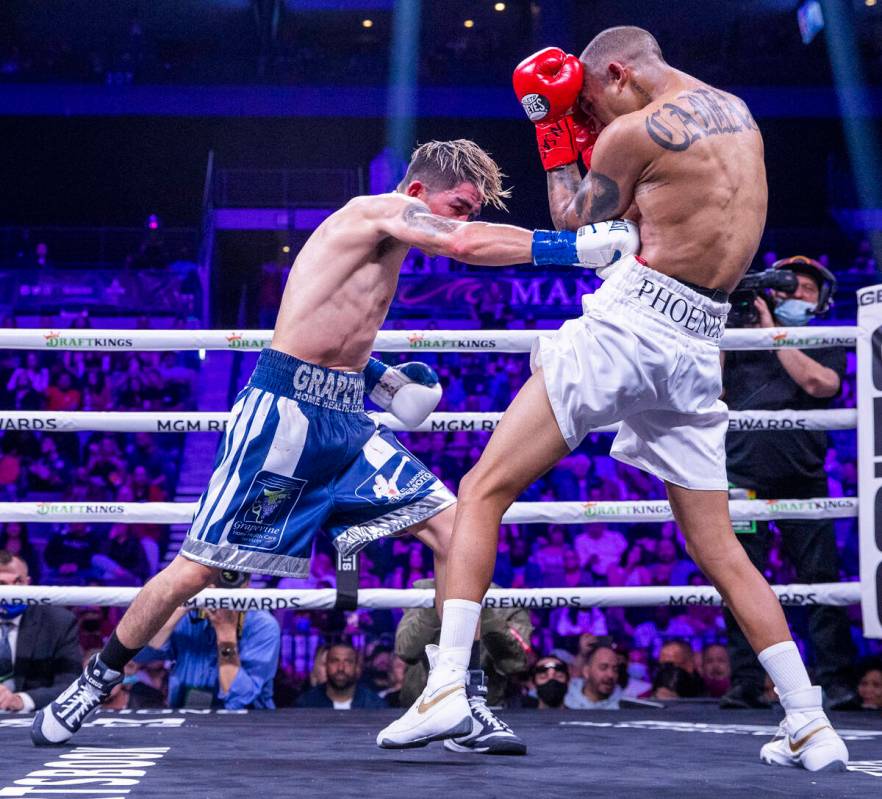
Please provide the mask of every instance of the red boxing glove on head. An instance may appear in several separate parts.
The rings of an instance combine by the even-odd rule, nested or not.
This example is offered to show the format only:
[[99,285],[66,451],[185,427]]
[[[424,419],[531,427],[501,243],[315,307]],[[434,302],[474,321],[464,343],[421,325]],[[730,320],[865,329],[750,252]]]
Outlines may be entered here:
[[549,47],[535,53],[522,61],[515,69],[513,75],[513,85],[515,93],[531,121],[535,123],[557,121],[572,109],[582,88],[583,78],[583,67],[577,57],[555,47]]
[[595,119],[584,112],[578,105],[574,110],[572,115],[575,146],[580,153],[584,164],[588,170],[591,166],[591,157],[594,145],[599,137],[602,127]]
[[524,60],[516,68],[513,75],[513,86],[516,94],[529,118],[536,126],[537,141],[543,166],[547,170],[574,162],[578,157],[576,133],[570,113],[578,98],[583,83],[583,66],[574,55],[567,54],[559,48],[544,48]]

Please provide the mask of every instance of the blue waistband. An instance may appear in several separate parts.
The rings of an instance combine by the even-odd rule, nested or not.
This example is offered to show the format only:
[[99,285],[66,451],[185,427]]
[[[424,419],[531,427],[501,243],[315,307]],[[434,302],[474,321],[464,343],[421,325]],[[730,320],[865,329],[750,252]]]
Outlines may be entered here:
[[336,411],[363,413],[364,375],[360,372],[344,372],[312,364],[280,351],[266,348],[261,351],[257,364],[249,382],[251,386],[299,401],[305,402]]

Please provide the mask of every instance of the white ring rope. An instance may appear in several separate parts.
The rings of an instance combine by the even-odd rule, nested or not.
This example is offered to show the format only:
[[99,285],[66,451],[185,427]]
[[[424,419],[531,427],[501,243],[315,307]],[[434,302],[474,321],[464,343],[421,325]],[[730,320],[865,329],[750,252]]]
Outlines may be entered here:
[[[0,349],[122,351],[211,350],[257,351],[270,345],[272,331],[198,330],[68,330],[12,328],[0,330]],[[381,330],[374,343],[374,350],[384,352],[482,352],[487,351],[507,353],[529,352],[534,339],[540,335],[552,335],[555,330],[497,330],[399,331]],[[727,329],[720,344],[723,350],[757,350],[791,348],[808,349],[833,346],[856,346],[857,329],[854,325],[801,328]]]
[[[723,601],[712,586],[619,587],[516,589],[491,589],[483,601],[486,607],[507,608],[546,609],[564,607],[644,607],[664,605],[673,606],[720,606]],[[238,610],[321,610],[333,608],[338,594],[335,589],[207,589],[185,604],[190,607],[202,607]],[[15,604],[79,606],[127,606],[141,588],[128,587],[4,586],[0,586],[0,604]],[[856,582],[841,583],[795,584],[772,586],[784,605],[851,605],[860,603],[860,584]],[[362,589],[358,591],[358,607],[372,609],[429,608],[434,602],[434,590]]]
[[[228,412],[140,412],[26,411],[0,411],[0,431],[18,430],[70,432],[90,431],[163,433],[168,432],[224,432],[229,416]],[[809,411],[730,411],[729,416],[729,430],[735,432],[807,430],[836,430],[855,429],[857,421],[856,409],[830,409]],[[428,432],[493,431],[502,417],[502,412],[434,412],[419,427],[408,427],[391,414],[378,412],[369,414],[378,422],[395,431]],[[618,425],[599,427],[594,432],[616,432]]]
[[[198,503],[152,502],[95,502],[91,503],[52,501],[48,502],[0,502],[0,522],[27,522],[60,523],[78,522],[134,524],[139,523],[172,524],[190,524]],[[663,500],[642,501],[550,502],[514,502],[503,518],[503,523],[539,523],[582,524],[595,522],[662,522],[674,520],[669,503]],[[731,520],[738,521],[786,519],[807,520],[846,518],[856,517],[858,513],[858,497],[833,497],[804,499],[735,500],[729,502]]]

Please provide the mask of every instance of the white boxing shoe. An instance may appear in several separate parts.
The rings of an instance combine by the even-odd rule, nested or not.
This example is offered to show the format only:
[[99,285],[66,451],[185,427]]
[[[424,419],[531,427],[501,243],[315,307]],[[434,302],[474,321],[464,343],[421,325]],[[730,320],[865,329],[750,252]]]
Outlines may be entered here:
[[767,764],[806,768],[810,771],[845,771],[848,763],[848,751],[844,742],[835,731],[822,708],[822,691],[818,685],[780,696],[781,703],[786,713],[774,739],[761,748],[761,759]]
[[399,749],[426,746],[429,742],[470,734],[472,730],[472,716],[465,689],[466,671],[448,658],[434,645],[427,645],[426,652],[430,666],[428,683],[421,695],[404,715],[381,731],[377,737],[377,745],[382,748]]

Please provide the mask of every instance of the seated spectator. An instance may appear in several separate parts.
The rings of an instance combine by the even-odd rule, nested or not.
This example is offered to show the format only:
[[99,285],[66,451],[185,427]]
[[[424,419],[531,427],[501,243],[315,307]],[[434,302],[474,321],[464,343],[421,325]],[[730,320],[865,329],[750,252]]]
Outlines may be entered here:
[[70,466],[59,453],[54,437],[44,436],[40,441],[40,452],[38,457],[31,460],[27,468],[27,488],[29,492],[48,493],[61,493],[68,484]]
[[646,649],[634,648],[627,653],[627,659],[623,664],[622,660],[623,650],[617,650],[619,657],[619,683],[624,682],[624,696],[630,698],[643,696],[651,691],[652,685],[648,680],[649,676],[649,654]]
[[[43,707],[55,700],[82,671],[82,652],[78,643],[76,619],[68,609],[53,606],[16,604],[2,604],[0,608],[0,711],[15,712],[29,712]],[[28,586],[31,582],[24,560],[0,549],[0,586]]]
[[731,665],[727,647],[720,644],[709,644],[702,649],[699,673],[704,683],[707,695],[714,698],[720,698],[731,688]]
[[6,434],[0,444],[0,498],[9,501],[16,501],[18,494],[18,482],[22,472],[22,457],[13,438]]
[[[501,704],[506,694],[510,676],[526,670],[527,666],[525,642],[529,642],[533,633],[533,627],[528,612],[522,609],[493,610],[484,608],[480,615],[481,644],[480,649],[480,663],[486,677],[487,701],[491,706]],[[401,706],[409,707],[425,688],[428,677],[428,667],[424,648],[430,644],[437,644],[440,636],[441,623],[435,608],[411,608],[406,610],[396,630],[395,651],[408,665],[401,690]],[[413,585],[419,589],[434,588],[434,580],[422,580]],[[491,588],[499,587],[491,583]]]
[[390,660],[388,674],[388,687],[379,693],[379,696],[384,699],[389,707],[402,707],[400,700],[400,694],[407,665],[403,659],[393,654]]
[[618,684],[618,657],[613,648],[607,645],[598,645],[587,654],[582,670],[582,676],[571,680],[564,702],[567,708],[576,710],[599,709],[619,709],[621,699],[623,695],[622,689]]
[[112,526],[108,537],[108,541],[102,548],[102,552],[92,557],[92,566],[97,578],[103,583],[113,585],[142,585],[151,575],[148,559],[140,538],[135,535],[132,526],[120,523]]
[[79,409],[81,402],[81,392],[74,386],[72,375],[66,370],[60,372],[47,390],[47,410],[52,411],[73,411]]
[[564,699],[567,694],[570,680],[567,664],[555,656],[541,657],[534,666],[531,673],[536,696],[532,703],[527,701],[533,697],[525,697],[521,704],[525,707],[534,707],[538,709],[558,709],[565,708]]
[[49,581],[54,584],[72,585],[81,584],[93,578],[92,563],[92,555],[98,548],[96,537],[89,526],[81,523],[72,523],[63,527],[52,534],[44,550],[44,560],[49,570]]
[[619,561],[627,546],[627,540],[623,534],[597,523],[586,525],[586,531],[575,538],[574,545],[583,566],[588,568],[597,576],[605,578],[610,567]]
[[653,567],[654,577],[653,584],[658,585],[687,585],[690,575],[696,570],[695,563],[680,556],[676,540],[672,538],[662,538],[658,543],[656,550],[657,564]]
[[607,581],[610,586],[626,586],[631,587],[652,585],[652,571],[646,565],[650,559],[642,545],[636,542],[634,545],[623,551],[618,563],[610,566],[607,572]]
[[13,394],[14,407],[19,410],[36,410],[42,408],[49,382],[48,368],[42,366],[39,354],[34,352],[29,352],[25,357],[25,365],[15,369],[9,379],[6,390]]
[[[274,617],[267,611],[190,610],[180,607],[136,659],[140,664],[160,659],[173,661],[169,682],[169,706],[174,708],[185,707],[204,707],[273,709],[273,680],[278,664],[280,648],[280,628]],[[247,587],[249,580],[234,572],[221,571],[215,583],[218,588]]]
[[693,691],[694,683],[690,674],[680,667],[669,662],[660,665],[654,677],[650,694],[651,698],[662,700],[672,700],[694,696]]
[[370,653],[365,662],[362,677],[362,683],[373,692],[381,696],[389,689],[390,669],[392,660],[394,655],[392,649],[386,646],[377,645]]
[[563,587],[590,587],[595,585],[595,581],[594,576],[591,571],[582,567],[577,554],[573,549],[569,548],[565,550],[563,557]]
[[534,560],[542,572],[542,586],[547,587],[562,587],[564,578],[564,558],[568,548],[564,526],[557,524],[551,524],[548,528],[546,543],[538,548],[534,555]]
[[336,710],[363,709],[372,709],[388,707],[387,703],[374,692],[359,683],[360,670],[357,651],[351,644],[341,643],[328,648],[325,660],[326,682],[313,687],[299,698],[296,705],[302,708],[332,708]]
[[40,558],[36,550],[30,542],[29,531],[26,524],[19,522],[9,522],[0,529],[0,548],[25,561],[30,578],[32,582],[39,582],[42,569]]
[[882,661],[868,661],[859,668],[858,694],[861,708],[867,710],[882,710]]
[[112,403],[110,388],[104,375],[101,371],[93,369],[86,372],[85,379],[85,384],[83,392],[83,410],[88,411],[105,411],[110,410]]
[[678,667],[686,673],[687,677],[682,679],[678,678],[677,687],[681,697],[694,697],[701,696],[704,692],[703,682],[697,671],[695,660],[695,654],[690,644],[682,639],[674,639],[665,643],[659,652],[658,663],[660,667],[669,664]]

